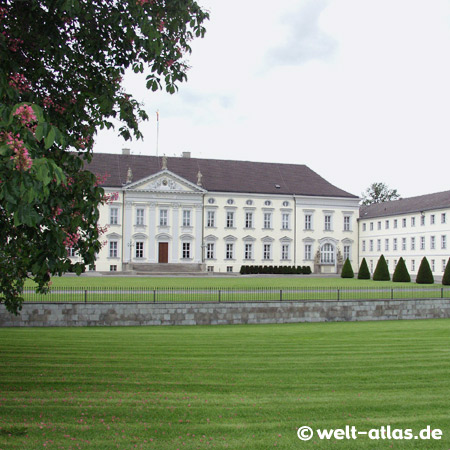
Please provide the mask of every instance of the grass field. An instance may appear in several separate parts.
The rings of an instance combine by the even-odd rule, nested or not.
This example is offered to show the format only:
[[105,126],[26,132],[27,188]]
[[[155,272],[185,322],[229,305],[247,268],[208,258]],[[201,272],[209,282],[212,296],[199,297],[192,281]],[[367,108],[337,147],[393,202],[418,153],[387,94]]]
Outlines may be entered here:
[[[241,326],[188,327],[0,329],[0,449],[102,449],[248,449],[265,450],[270,448],[293,449],[333,448],[348,449],[450,449],[450,320],[445,320]],[[352,424],[362,431],[389,425],[394,428],[411,428],[415,434],[427,426],[443,429],[443,440],[386,440],[374,441],[363,435],[356,440],[320,440],[316,437],[307,442],[299,441],[296,430],[305,425],[315,428],[341,428]]]

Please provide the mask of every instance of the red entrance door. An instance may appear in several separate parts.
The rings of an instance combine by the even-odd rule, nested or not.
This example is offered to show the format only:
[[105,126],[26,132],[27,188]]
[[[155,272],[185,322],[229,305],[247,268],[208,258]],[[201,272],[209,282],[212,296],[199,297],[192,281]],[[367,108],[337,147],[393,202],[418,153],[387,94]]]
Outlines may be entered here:
[[160,242],[159,245],[159,257],[158,262],[161,263],[168,263],[168,243],[166,242]]

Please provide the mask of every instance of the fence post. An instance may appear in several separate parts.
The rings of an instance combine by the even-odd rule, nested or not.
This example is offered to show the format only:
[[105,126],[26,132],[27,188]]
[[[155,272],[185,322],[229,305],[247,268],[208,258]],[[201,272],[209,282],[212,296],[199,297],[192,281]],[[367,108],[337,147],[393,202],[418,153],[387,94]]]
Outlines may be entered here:
[[153,302],[156,303],[156,289],[154,289],[153,292]]
[[220,304],[221,300],[221,291],[219,288],[218,293],[218,301]]
[[280,301],[282,301],[283,300],[282,295],[282,289],[280,289]]
[[443,294],[444,289],[445,288],[441,287],[441,299],[445,298],[444,297]]
[[337,301],[341,300],[340,299],[340,290],[338,287],[337,292]]
[[394,298],[394,290],[395,289],[391,288],[391,300],[395,299]]
[[84,295],[85,298],[85,303],[87,303],[87,290],[86,288],[84,292],[85,296]]

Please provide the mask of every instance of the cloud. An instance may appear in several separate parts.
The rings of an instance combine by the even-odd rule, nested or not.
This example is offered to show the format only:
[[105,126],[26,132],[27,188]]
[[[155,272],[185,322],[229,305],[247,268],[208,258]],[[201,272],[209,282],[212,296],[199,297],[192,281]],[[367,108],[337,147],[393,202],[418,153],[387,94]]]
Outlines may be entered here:
[[284,16],[282,23],[286,31],[287,37],[285,41],[280,45],[269,50],[266,57],[268,65],[301,65],[312,60],[323,60],[328,58],[333,55],[337,47],[337,42],[333,38],[322,31],[319,26],[319,20],[322,13],[329,3],[329,0],[306,0],[300,9]]

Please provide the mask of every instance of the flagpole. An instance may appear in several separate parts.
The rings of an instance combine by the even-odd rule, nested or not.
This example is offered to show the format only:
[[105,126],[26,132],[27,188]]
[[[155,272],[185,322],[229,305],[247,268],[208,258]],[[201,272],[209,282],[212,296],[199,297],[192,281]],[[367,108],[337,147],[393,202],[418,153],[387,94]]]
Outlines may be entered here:
[[159,142],[159,110],[156,111],[157,125],[156,143],[156,155],[158,158]]

